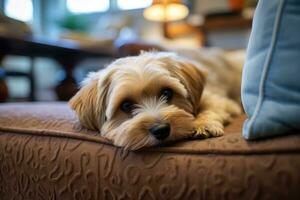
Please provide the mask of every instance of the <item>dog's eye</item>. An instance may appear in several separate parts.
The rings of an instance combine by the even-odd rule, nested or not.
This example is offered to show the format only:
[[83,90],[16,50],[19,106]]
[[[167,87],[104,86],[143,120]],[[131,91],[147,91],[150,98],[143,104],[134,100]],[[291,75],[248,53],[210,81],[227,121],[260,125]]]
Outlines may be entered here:
[[167,101],[170,101],[172,99],[173,95],[173,91],[171,89],[167,88],[163,89],[160,91],[160,97],[164,97]]
[[134,103],[128,100],[126,100],[122,102],[120,107],[123,112],[130,113],[134,108]]

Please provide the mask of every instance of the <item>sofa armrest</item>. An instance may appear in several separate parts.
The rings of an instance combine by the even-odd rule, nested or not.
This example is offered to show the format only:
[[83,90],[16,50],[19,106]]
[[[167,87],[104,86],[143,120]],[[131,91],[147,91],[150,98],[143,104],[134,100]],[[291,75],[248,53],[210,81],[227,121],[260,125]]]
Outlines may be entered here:
[[133,152],[128,151],[113,146],[96,132],[87,130],[81,127],[77,117],[67,104],[62,102],[50,103],[8,103],[0,104],[0,200],[15,199],[149,199],[177,199],[186,200],[203,198],[207,200],[220,199],[300,199],[299,185],[300,181],[300,135],[296,134],[285,137],[281,137],[255,142],[246,142],[241,135],[242,123],[246,117],[242,115],[235,119],[230,125],[226,127],[224,136],[202,140],[187,140],[167,145],[149,148]]

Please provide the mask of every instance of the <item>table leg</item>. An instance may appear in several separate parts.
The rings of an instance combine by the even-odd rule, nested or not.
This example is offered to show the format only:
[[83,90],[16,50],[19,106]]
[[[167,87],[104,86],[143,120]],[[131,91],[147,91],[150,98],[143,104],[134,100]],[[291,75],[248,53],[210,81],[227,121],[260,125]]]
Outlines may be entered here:
[[[0,102],[5,102],[7,100],[8,96],[8,89],[5,79],[5,74],[4,69],[1,68],[1,65],[0,68]],[[4,56],[3,54],[0,54],[0,65]]]
[[34,57],[30,57],[30,69],[29,74],[30,88],[30,92],[29,97],[30,101],[34,101],[36,100],[35,91],[36,93],[35,82],[35,78],[34,74],[35,70],[35,62]]
[[69,59],[65,57],[63,58],[57,58],[56,60],[62,65],[66,75],[64,79],[55,87],[56,95],[57,93],[58,100],[63,101],[68,101],[78,90],[78,86],[75,79],[73,75],[73,70],[78,62],[80,61],[74,58]]

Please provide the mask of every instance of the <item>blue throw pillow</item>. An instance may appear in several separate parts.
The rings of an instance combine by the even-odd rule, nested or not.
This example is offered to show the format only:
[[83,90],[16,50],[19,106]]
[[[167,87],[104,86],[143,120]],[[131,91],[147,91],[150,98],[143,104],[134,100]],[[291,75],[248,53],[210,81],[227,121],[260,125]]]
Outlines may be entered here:
[[243,72],[242,83],[242,102],[246,113],[248,117],[244,124],[243,131],[243,136],[247,139],[254,139],[284,134],[292,132],[300,132],[300,35],[300,0],[260,0],[256,9],[254,18],[253,25],[248,47],[246,61]]

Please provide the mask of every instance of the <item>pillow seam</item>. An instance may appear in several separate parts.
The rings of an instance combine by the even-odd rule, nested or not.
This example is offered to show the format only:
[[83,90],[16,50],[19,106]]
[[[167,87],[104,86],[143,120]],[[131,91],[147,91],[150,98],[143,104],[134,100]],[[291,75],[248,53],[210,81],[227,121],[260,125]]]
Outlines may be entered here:
[[252,116],[249,121],[249,123],[248,136],[253,135],[253,132],[254,124],[261,109],[263,102],[264,102],[265,84],[271,61],[272,61],[273,55],[277,41],[278,34],[281,22],[282,16],[283,11],[286,0],[281,0],[280,4],[278,6],[275,18],[274,25],[272,33],[271,43],[270,43],[268,52],[267,57],[264,63],[263,68],[262,74],[259,85],[259,94],[257,102]]

